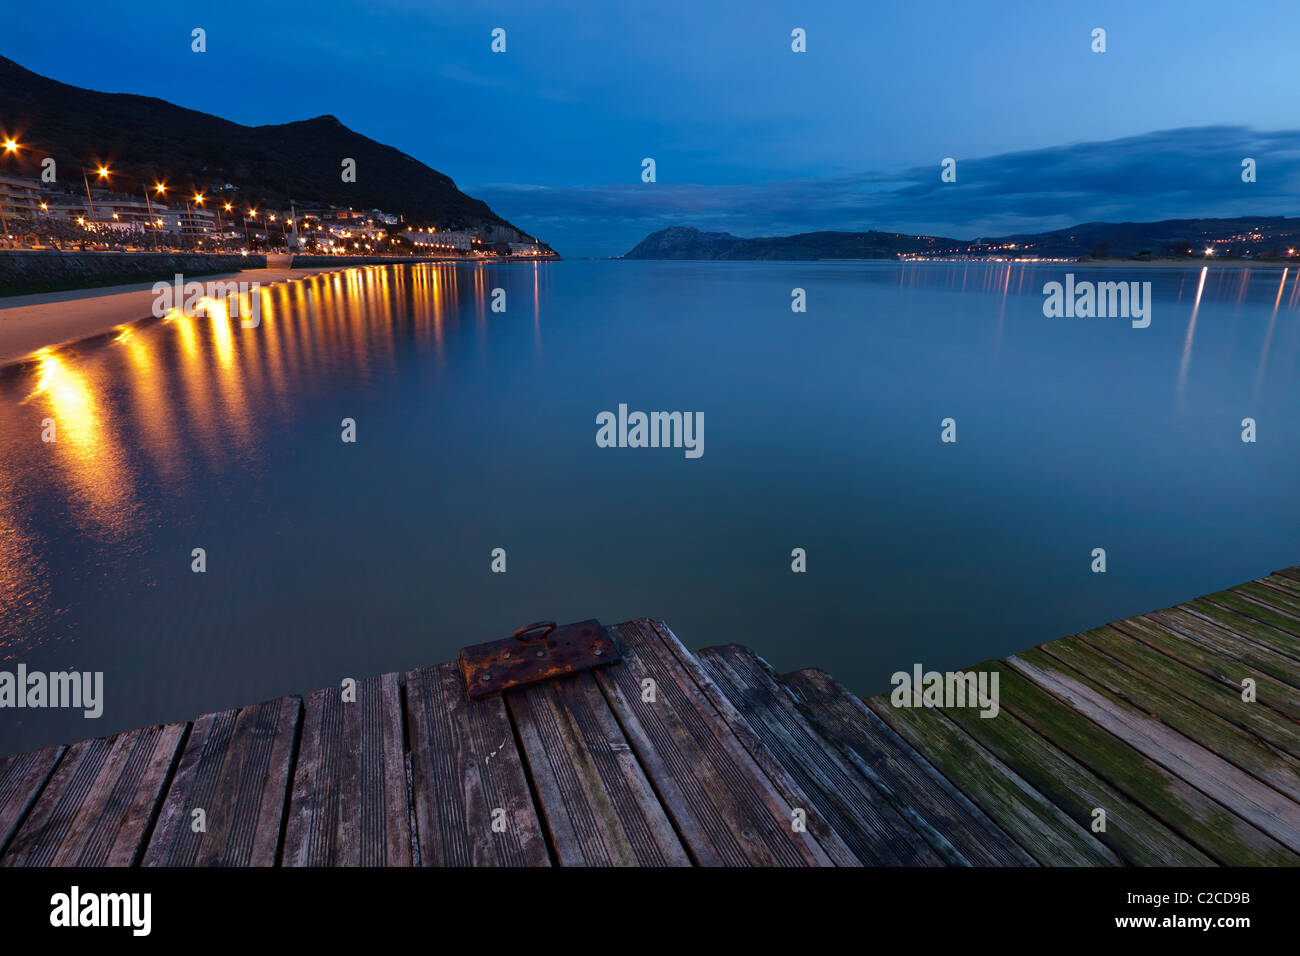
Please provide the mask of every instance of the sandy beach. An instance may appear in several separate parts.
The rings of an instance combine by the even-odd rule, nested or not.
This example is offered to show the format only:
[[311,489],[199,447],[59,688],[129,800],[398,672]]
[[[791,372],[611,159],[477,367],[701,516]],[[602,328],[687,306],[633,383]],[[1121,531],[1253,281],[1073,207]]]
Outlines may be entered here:
[[[66,344],[151,316],[154,302],[153,282],[0,298],[0,366],[21,360],[38,349]],[[258,282],[264,287],[279,283],[343,270],[337,267],[294,270],[285,268],[253,269],[232,273],[199,277],[195,280],[205,283],[213,281]]]

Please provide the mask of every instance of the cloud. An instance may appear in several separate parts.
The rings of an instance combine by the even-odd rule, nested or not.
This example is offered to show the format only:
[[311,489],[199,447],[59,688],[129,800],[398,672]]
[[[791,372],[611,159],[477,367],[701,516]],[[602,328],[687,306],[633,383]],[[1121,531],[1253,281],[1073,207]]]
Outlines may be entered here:
[[[869,172],[830,178],[781,180],[746,184],[620,184],[572,187],[484,183],[468,190],[506,217],[535,232],[569,255],[618,255],[652,231],[676,224],[752,237],[822,230],[880,230],[934,234],[962,238],[1054,229],[1089,221],[1147,221],[1171,218],[1252,215],[1295,215],[1300,213],[1300,130],[1263,132],[1240,126],[1209,126],[1162,131],[1108,141],[1071,144],[981,158],[957,158],[957,182],[941,183],[938,164],[891,173]],[[1257,182],[1242,183],[1241,164],[1246,156],[1257,160]]]

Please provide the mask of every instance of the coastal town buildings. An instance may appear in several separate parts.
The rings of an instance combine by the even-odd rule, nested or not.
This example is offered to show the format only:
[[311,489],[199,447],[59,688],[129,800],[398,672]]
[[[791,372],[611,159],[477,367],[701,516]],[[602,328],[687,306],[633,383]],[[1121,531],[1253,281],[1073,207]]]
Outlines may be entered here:
[[33,217],[39,213],[41,202],[41,191],[38,183],[30,180],[0,175],[0,206],[3,206],[6,215],[14,217]]
[[[210,187],[205,193],[160,185],[123,193],[92,177],[78,183],[43,183],[36,179],[0,175],[0,213],[22,225],[25,242],[39,241],[42,220],[57,228],[61,240],[132,245],[235,248],[278,248],[321,254],[371,254],[383,252],[465,256],[536,256],[552,254],[541,244],[515,230],[488,223],[477,229],[448,229],[435,224],[406,223],[401,215],[380,209],[343,208],[324,203],[290,203],[288,209],[278,209],[253,200],[241,200],[238,187],[231,184]],[[119,186],[123,177],[106,181]]]

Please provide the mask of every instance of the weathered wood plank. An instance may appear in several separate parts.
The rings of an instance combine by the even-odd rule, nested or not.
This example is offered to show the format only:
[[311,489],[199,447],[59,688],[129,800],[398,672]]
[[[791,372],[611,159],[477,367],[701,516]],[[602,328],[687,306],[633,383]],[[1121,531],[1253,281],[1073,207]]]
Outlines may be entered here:
[[565,866],[688,866],[691,862],[591,673],[580,673],[507,693],[506,698],[558,862]]
[[457,666],[450,662],[406,673],[407,719],[410,736],[413,791],[421,866],[550,866],[550,857],[529,789],[504,701],[499,696],[471,702],[466,697],[463,679]]
[[1274,572],[1274,576],[1285,577],[1300,584],[1300,567],[1290,567],[1288,568],[1280,569]]
[[357,680],[353,699],[345,700],[343,686],[317,690],[308,696],[295,772],[282,860],[285,866],[412,866],[412,845],[402,721],[401,690],[397,673]]
[[914,811],[906,817],[907,804],[886,789],[890,783],[866,776],[797,710],[790,692],[779,681],[774,672],[747,649],[734,644],[698,650],[696,658],[762,742],[794,779],[804,796],[806,819],[824,819],[851,849],[862,865],[941,865],[946,862],[959,865],[968,863],[946,838]]
[[1234,609],[1238,614],[1267,623],[1283,633],[1271,637],[1277,649],[1294,657],[1300,657],[1300,599],[1283,591],[1257,582],[1249,582],[1204,599],[1216,604]]
[[1200,702],[1205,708],[1245,730],[1261,743],[1278,752],[1300,758],[1300,724],[1272,708],[1242,700],[1241,686],[1204,672],[1148,646],[1131,635],[1105,626],[1079,635],[1078,640],[1121,662],[1146,679],[1159,684],[1190,700]]
[[[674,662],[715,708],[720,716],[766,776],[789,807],[806,807],[807,801],[802,787],[796,783],[787,769],[767,747],[702,665],[698,658],[681,643],[664,621],[648,621],[667,653],[666,659],[670,664]],[[820,815],[812,814],[805,821],[807,832],[813,836],[835,866],[861,866],[859,859],[840,835]]]
[[703,865],[831,865],[831,859],[810,832],[796,833],[791,824],[794,809],[740,742],[698,685],[687,675],[648,621],[631,621],[608,629],[623,654],[623,662],[593,672],[694,862]]
[[[1288,669],[1294,669],[1300,656],[1300,642],[1265,618],[1276,618],[1281,616],[1268,613],[1262,606],[1225,591],[1229,598],[1216,600],[1198,599],[1160,613],[1171,615],[1195,615],[1215,624],[1222,630],[1231,633],[1246,642],[1253,643],[1271,655],[1282,659]],[[1241,607],[1253,608],[1258,612],[1253,615],[1240,612]]]
[[[274,866],[277,861],[280,835],[288,797],[289,777],[301,711],[301,699],[291,696],[233,710],[204,715],[195,722],[144,857],[144,866]],[[200,820],[204,828],[195,830]]]
[[[1214,642],[1206,639],[1197,629],[1203,627],[1194,616],[1191,624],[1180,624],[1177,618],[1158,619],[1154,614],[1113,623],[1110,627],[1217,679],[1241,692],[1245,678],[1255,681],[1259,702],[1289,717],[1300,719],[1300,690],[1246,662],[1215,649]],[[1246,648],[1242,653],[1250,656],[1253,652]]]
[[1241,597],[1264,606],[1287,617],[1296,624],[1300,626],[1300,592],[1292,593],[1284,586],[1279,587],[1271,586],[1266,579],[1247,582],[1228,589],[1226,593]]
[[37,750],[0,758],[0,855],[4,852],[9,842],[47,782],[67,748],[61,745],[54,745]]
[[[1205,811],[1199,816],[1183,810],[1183,792],[1193,789],[1145,760],[1002,663],[991,660],[971,669],[999,672],[1001,710],[996,718],[982,718],[965,708],[945,708],[941,713],[986,747],[1079,823],[1091,829],[1097,808],[1106,811],[1106,828],[1095,835],[1129,863],[1136,865],[1210,865],[1216,861],[1192,843],[1187,831],[1197,831],[1214,812],[1232,816],[1220,808],[1213,812],[1204,797],[1196,809]],[[1163,821],[1166,814],[1182,825],[1176,829]]]
[[1030,652],[1007,659],[1008,665],[1108,733],[1150,762],[1196,788],[1192,792],[1184,791],[1184,808],[1191,809],[1190,795],[1199,791],[1237,815],[1234,819],[1221,818],[1215,829],[1204,826],[1195,834],[1203,840],[1208,831],[1232,837],[1247,857],[1239,861],[1291,865],[1300,864],[1300,858],[1294,851],[1300,848],[1300,807],[1188,738],[1087,686],[1066,668],[1041,652]]
[[79,742],[70,746],[0,860],[3,866],[129,866],[137,863],[150,824],[161,802],[163,787],[176,759],[187,725],[169,724],[136,729],[118,735]]
[[[785,684],[793,691],[823,737],[833,741],[858,769],[885,789],[886,795],[907,818],[919,818],[922,833],[935,833],[957,856],[956,862],[977,866],[1035,865],[1034,858],[874,712],[822,670],[808,669],[784,677]],[[953,863],[948,852],[942,854]]]
[[1267,636],[1257,633],[1272,630],[1266,626],[1208,604],[1197,610],[1190,605],[1151,613],[1148,617],[1168,626],[1204,647],[1227,658],[1242,661],[1276,676],[1281,680],[1293,686],[1300,682],[1300,661],[1286,655],[1267,642]]
[[1278,574],[1274,574],[1258,580],[1256,583],[1278,590],[1287,595],[1294,598],[1300,598],[1300,580]]
[[1122,866],[1121,858],[1010,767],[936,709],[892,707],[886,694],[864,701],[867,706],[929,760],[1040,864],[1058,866]]
[[1073,670],[1081,682],[1113,699],[1125,702],[1142,713],[1156,718],[1178,733],[1268,784],[1293,801],[1300,800],[1300,761],[1262,744],[1259,739],[1203,707],[1196,701],[1168,691],[1159,684],[1079,640],[1063,639],[1042,645],[1039,649]]

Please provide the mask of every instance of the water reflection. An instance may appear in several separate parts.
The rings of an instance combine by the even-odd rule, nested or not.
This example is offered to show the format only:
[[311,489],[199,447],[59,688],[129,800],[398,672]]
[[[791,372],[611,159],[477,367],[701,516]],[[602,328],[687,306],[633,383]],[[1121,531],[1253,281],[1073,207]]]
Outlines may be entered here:
[[[396,376],[400,350],[413,345],[415,358],[432,353],[442,361],[447,316],[469,313],[488,318],[491,289],[506,284],[524,290],[522,269],[502,278],[490,267],[442,264],[354,268],[261,288],[259,324],[249,329],[219,301],[205,298],[194,316],[174,311],[64,349],[43,349],[0,374],[0,633],[7,643],[35,640],[67,609],[49,606],[51,575],[72,569],[49,569],[41,556],[74,541],[74,559],[92,567],[121,556],[147,528],[167,524],[171,509],[214,476],[251,468],[264,451],[270,430],[283,430],[304,397],[341,380],[362,391],[378,376]],[[527,279],[534,298],[534,323],[540,323],[536,275]],[[474,278],[463,297],[461,277],[468,267]],[[238,314],[249,316],[249,299],[242,300]]]
[[1185,337],[1179,369],[1177,383],[1177,393],[1180,399],[1184,396],[1187,377],[1190,365],[1197,320],[1207,275],[1208,267],[1203,267],[1201,271],[1194,302]]
[[1273,337],[1282,296],[1285,286],[1289,268],[1284,268],[1278,287],[1277,293],[1260,353],[1258,368],[1254,385],[1253,395],[1257,397],[1263,381],[1266,364]]
[[[725,630],[741,605],[772,621],[799,605],[764,571],[791,533],[821,540],[821,553],[851,555],[807,586],[824,633],[858,634],[862,581],[891,596],[887,633],[914,635],[916,622],[996,599],[1017,561],[1059,567],[1059,543],[1121,536],[1130,489],[1166,487],[1172,462],[1196,479],[1189,493],[1151,502],[1139,522],[1156,545],[1204,565],[1206,555],[1167,546],[1196,536],[1186,528],[1263,485],[1260,496],[1295,504],[1261,473],[1207,466],[1209,421],[1227,408],[1274,423],[1248,460],[1261,469],[1286,449],[1287,410],[1294,408],[1300,286],[1296,270],[1090,270],[1081,264],[959,263],[468,263],[350,269],[260,289],[260,325],[249,329],[215,302],[196,316],[173,313],[0,370],[0,657],[119,667],[115,694],[136,673],[142,702],[175,692],[174,710],[141,712],[128,725],[193,717],[187,691],[207,692],[214,708],[325,685],[341,672],[369,673],[372,653],[399,667],[446,659],[487,628],[559,613],[675,616],[683,601],[710,629],[682,632],[717,642],[763,639]],[[596,450],[590,425],[596,411],[622,402],[705,411],[715,435],[702,467],[680,471],[682,458]],[[1041,287],[1068,272],[1153,282],[1153,326],[1135,332],[1125,320],[1047,320]],[[857,642],[851,648],[809,647],[797,664],[818,663],[852,683],[883,650]],[[953,634],[1030,633],[1041,639],[1069,631],[1003,619],[984,606]],[[1049,614],[1078,602],[1073,578],[997,605]],[[502,582],[469,560],[489,538],[533,570]],[[953,409],[966,422],[961,453],[935,461],[931,425]],[[957,566],[970,590],[936,606],[931,580]],[[1294,530],[1271,516],[1268,529],[1251,528],[1252,554]],[[817,310],[791,322],[789,288],[816,294]],[[1128,567],[1168,569],[1177,559],[1157,560],[1129,541]],[[939,662],[956,667],[1019,647],[989,645]],[[960,549],[989,546],[991,527],[1008,539],[993,561]],[[359,421],[359,445],[342,446],[337,427],[344,416]],[[210,549],[207,578],[188,573],[193,546]],[[893,556],[865,570],[855,562],[868,552]],[[27,744],[84,736],[84,732],[34,735]],[[507,312],[492,311],[494,289],[506,289]],[[798,621],[783,620],[766,630],[796,635]],[[53,421],[58,441],[41,442],[44,420]],[[12,749],[0,721],[0,755]]]
[[109,419],[114,409],[97,391],[91,379],[76,363],[46,348],[36,353],[37,368],[36,384],[22,405],[40,415],[40,431],[30,425],[24,446],[28,457],[42,453],[52,455],[79,519],[80,529],[119,539],[130,533],[134,515],[133,488],[128,465],[115,436],[115,424]]

